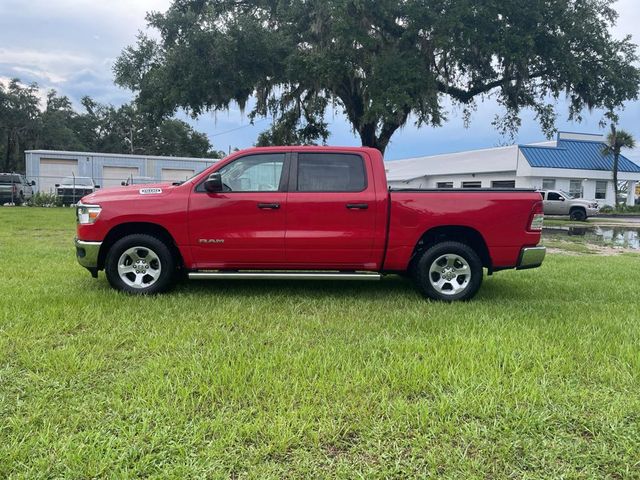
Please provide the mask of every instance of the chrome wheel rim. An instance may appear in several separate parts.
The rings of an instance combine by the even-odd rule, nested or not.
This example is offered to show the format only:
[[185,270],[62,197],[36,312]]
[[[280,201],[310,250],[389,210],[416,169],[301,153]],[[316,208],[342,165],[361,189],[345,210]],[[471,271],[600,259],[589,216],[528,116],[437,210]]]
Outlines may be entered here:
[[467,261],[459,255],[455,254],[444,254],[437,258],[431,265],[429,271],[429,280],[433,288],[439,293],[445,295],[455,295],[464,291],[469,285],[471,278],[471,269]]
[[152,250],[146,247],[141,246],[137,246],[127,249],[120,257],[118,263],[118,273],[121,280],[130,287],[138,289],[144,289],[149,287],[156,283],[160,276],[161,272],[161,263],[157,254]]

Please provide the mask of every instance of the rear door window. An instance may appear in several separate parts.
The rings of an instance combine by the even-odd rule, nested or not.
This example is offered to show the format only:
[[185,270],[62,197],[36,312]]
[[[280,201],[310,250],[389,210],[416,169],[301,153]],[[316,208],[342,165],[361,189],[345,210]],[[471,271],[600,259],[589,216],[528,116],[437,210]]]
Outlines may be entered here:
[[299,153],[297,167],[297,191],[302,192],[359,192],[365,190],[367,186],[366,172],[363,159],[359,155],[351,154],[311,153]]

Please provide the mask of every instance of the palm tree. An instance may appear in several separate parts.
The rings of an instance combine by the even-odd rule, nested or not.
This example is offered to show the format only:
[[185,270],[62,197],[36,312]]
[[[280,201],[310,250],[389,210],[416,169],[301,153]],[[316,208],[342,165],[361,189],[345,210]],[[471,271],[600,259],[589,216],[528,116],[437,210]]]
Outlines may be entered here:
[[611,124],[611,133],[608,134],[606,144],[602,150],[603,155],[613,155],[613,181],[615,192],[615,205],[618,206],[619,200],[618,171],[619,158],[622,148],[627,148],[631,149],[635,148],[635,140],[631,134],[623,130],[616,130],[615,124]]

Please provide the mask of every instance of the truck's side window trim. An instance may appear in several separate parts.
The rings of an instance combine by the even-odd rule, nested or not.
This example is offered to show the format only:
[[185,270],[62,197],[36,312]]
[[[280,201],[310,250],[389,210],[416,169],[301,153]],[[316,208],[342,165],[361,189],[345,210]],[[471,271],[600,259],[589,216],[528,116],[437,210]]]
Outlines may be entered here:
[[[292,163],[290,171],[289,192],[308,193],[355,193],[367,191],[369,185],[368,178],[368,170],[365,163],[365,158],[361,155],[357,153],[348,153],[332,152],[328,153],[316,152],[297,152],[292,155]],[[302,155],[333,156],[358,157],[361,163],[363,188],[357,189],[349,189],[313,190],[309,189],[299,190],[299,170],[300,156]]]
[[[278,188],[275,190],[232,190],[220,192],[218,193],[230,194],[253,193],[263,193],[267,194],[281,192],[287,192],[289,183],[291,164],[291,154],[286,152],[262,152],[241,156],[223,166],[211,171],[210,173],[215,173],[238,161],[251,157],[269,155],[283,155],[283,165],[281,170]],[[208,194],[204,187],[207,177],[205,177],[196,187],[194,191],[197,193],[203,193]]]

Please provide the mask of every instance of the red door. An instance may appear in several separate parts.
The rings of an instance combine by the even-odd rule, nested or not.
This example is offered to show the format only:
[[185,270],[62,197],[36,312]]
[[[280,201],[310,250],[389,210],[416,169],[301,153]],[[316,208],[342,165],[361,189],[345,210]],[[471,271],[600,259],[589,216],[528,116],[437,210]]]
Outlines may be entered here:
[[376,224],[381,206],[377,204],[374,184],[370,168],[364,163],[370,160],[355,153],[344,154],[340,153],[301,152],[294,156],[287,205],[286,260],[291,268],[351,269],[374,270],[378,265],[374,249]]
[[257,268],[272,268],[283,265],[285,258],[285,230],[286,200],[285,183],[282,178],[285,171],[285,153],[265,153],[240,157],[219,168],[225,188],[221,193],[207,193],[200,183],[191,194],[188,214],[190,243],[195,268],[228,269],[248,267]]

